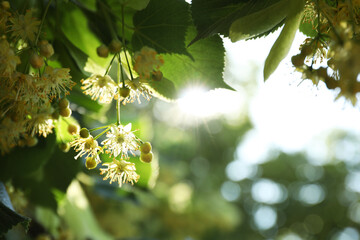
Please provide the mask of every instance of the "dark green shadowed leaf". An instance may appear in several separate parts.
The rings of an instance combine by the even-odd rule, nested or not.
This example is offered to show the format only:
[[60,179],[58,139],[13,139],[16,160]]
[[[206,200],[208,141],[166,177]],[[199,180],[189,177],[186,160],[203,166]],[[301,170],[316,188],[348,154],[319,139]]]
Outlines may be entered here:
[[18,188],[23,189],[28,198],[34,203],[46,207],[56,210],[57,206],[57,197],[59,192],[65,193],[68,186],[80,170],[81,160],[74,160],[75,151],[71,150],[66,153],[61,151],[57,145],[56,148],[46,165],[39,169],[33,174],[27,177],[23,177],[21,176],[13,180],[14,186]]
[[0,239],[3,234],[4,234],[13,227],[20,223],[27,229],[31,219],[21,215],[15,212],[11,203],[8,195],[4,185],[1,181],[0,183]]
[[132,45],[134,51],[140,50],[144,45],[155,49],[159,53],[167,53],[188,54],[184,43],[185,39],[186,30],[189,25],[190,19],[189,6],[185,1],[179,0],[168,0],[165,5],[163,0],[152,0],[144,10],[137,12],[134,16],[133,21],[135,29],[132,39]]
[[1,163],[0,174],[0,180],[4,181],[18,177],[26,176],[34,172],[43,166],[50,158],[55,148],[55,135],[51,134],[45,139],[40,137],[38,144],[34,147],[17,147],[8,154],[2,157],[0,163]]
[[[262,15],[260,14],[273,5],[281,1],[281,0],[243,0],[233,1],[229,0],[225,1],[217,0],[208,1],[204,0],[194,0],[192,4],[192,15],[199,34],[190,42],[190,45],[201,39],[220,33],[225,36],[229,36],[230,27],[237,19],[253,17],[258,15],[266,19],[269,15]],[[267,32],[277,25],[283,18],[281,15],[278,19],[264,29],[261,21],[259,24],[262,26],[256,26],[250,29],[250,36],[255,37]],[[277,12],[272,14],[277,16]],[[274,18],[270,13],[270,18]],[[207,14],[208,11],[211,14]]]
[[[186,87],[196,85],[201,85],[208,88],[230,88],[223,80],[224,58],[224,49],[221,38],[218,35],[202,40],[188,47],[188,51],[193,58],[193,60],[187,56],[175,54],[163,54],[164,64],[160,69],[163,73],[164,77],[173,82],[177,91]],[[190,27],[187,32],[186,43],[188,43],[196,36],[196,31],[194,27]]]
[[150,0],[120,0],[120,3],[126,7],[132,8],[139,11],[140,10],[144,9],[149,4]]
[[288,0],[282,0],[278,1],[272,1],[271,4],[256,12],[254,12],[238,19],[231,24],[229,35],[232,42],[235,42],[240,40],[247,39],[251,38],[269,31],[272,29],[285,19],[288,12],[287,3],[288,5]]
[[219,33],[227,37],[229,33],[229,28],[232,21],[229,21],[226,25],[223,21],[221,25],[217,23],[231,16],[235,9],[241,8],[244,4],[250,0],[193,0],[191,5],[191,9],[192,17],[200,38],[205,38],[214,34]]

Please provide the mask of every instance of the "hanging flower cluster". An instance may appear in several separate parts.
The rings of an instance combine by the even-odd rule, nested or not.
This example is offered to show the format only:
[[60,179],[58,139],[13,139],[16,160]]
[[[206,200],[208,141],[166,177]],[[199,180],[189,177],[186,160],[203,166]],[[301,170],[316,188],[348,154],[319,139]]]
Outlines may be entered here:
[[[110,179],[110,183],[117,182],[120,186],[124,183],[136,183],[140,177],[136,172],[135,164],[128,161],[130,154],[136,156],[136,151],[140,150],[140,160],[148,163],[152,161],[153,155],[151,151],[151,144],[148,142],[144,142],[137,137],[131,127],[131,123],[123,126],[120,122],[120,105],[133,102],[136,100],[140,103],[140,97],[150,100],[152,93],[148,85],[151,81],[160,81],[162,78],[162,73],[158,70],[163,63],[163,59],[157,55],[156,51],[148,47],[143,47],[140,51],[134,54],[133,71],[127,62],[129,68],[128,72],[130,76],[125,76],[121,56],[121,51],[128,62],[127,52],[119,40],[113,40],[108,46],[102,45],[97,48],[97,52],[100,57],[107,57],[110,51],[114,55],[104,75],[94,74],[88,78],[81,80],[82,85],[81,89],[84,90],[84,94],[91,96],[92,100],[97,100],[101,103],[110,103],[115,99],[117,103],[118,119],[117,123],[99,127],[94,130],[106,129],[96,136],[92,136],[86,128],[82,129],[75,140],[70,144],[78,154],[74,158],[85,157],[86,161],[85,165],[89,169],[94,169],[101,162],[100,153],[107,154],[113,159],[112,162],[102,163],[102,168],[100,168],[100,174],[105,175],[104,180]],[[117,83],[107,74],[115,59],[117,61],[119,72],[118,70]],[[97,139],[106,133],[106,138],[99,144]],[[134,78],[137,73],[138,77]]]
[[0,150],[1,154],[7,153],[16,146],[33,146],[37,144],[37,136],[47,137],[54,127],[54,123],[61,115],[66,117],[70,116],[71,111],[68,107],[68,101],[66,106],[59,107],[59,99],[67,95],[74,84],[67,68],[53,68],[47,65],[46,59],[50,58],[54,53],[52,45],[45,40],[38,41],[40,34],[40,22],[33,15],[33,10],[27,10],[24,15],[11,12],[10,5],[8,1],[2,1],[0,9]]
[[[311,38],[306,39],[304,44],[300,48],[300,54],[293,56],[291,60],[297,71],[303,72],[303,79],[310,79],[316,85],[321,81],[325,82],[328,89],[340,89],[337,99],[342,96],[351,101],[354,106],[357,102],[356,94],[360,91],[360,84],[358,77],[360,73],[360,57],[359,53],[360,47],[360,40],[359,36],[360,30],[360,1],[336,0],[338,1],[314,0],[308,0],[306,3],[304,21],[312,24],[314,31],[316,31],[316,36]],[[326,67],[315,68],[314,65],[317,61],[322,62],[326,60],[328,62]]]

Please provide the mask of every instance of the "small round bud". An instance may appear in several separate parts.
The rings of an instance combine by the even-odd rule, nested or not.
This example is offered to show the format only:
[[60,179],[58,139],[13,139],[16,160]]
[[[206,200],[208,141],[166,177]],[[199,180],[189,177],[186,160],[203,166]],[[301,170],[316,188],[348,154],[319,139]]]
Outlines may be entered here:
[[334,89],[338,87],[338,83],[337,82],[333,77],[327,76],[325,79],[325,83],[328,89]]
[[292,64],[296,67],[300,67],[304,65],[305,56],[300,54],[292,56],[291,60]]
[[32,67],[37,69],[42,67],[44,65],[44,61],[42,57],[35,53],[33,53],[30,58],[30,63]]
[[66,98],[62,98],[59,102],[59,107],[60,109],[64,109],[69,107],[69,102]]
[[10,9],[10,5],[8,1],[3,1],[1,4],[1,5],[4,10],[6,10]]
[[120,96],[124,98],[128,97],[130,94],[130,89],[126,87],[122,87],[121,89],[120,87]]
[[38,43],[38,47],[42,46],[40,45],[44,45],[48,44],[48,41],[47,40],[40,40]]
[[140,158],[141,161],[146,163],[150,163],[151,162],[153,157],[153,153],[151,152],[147,153],[141,153]]
[[320,68],[316,70],[316,72],[318,76],[319,77],[325,80],[328,75],[327,72],[327,68],[321,67]]
[[108,57],[109,52],[109,48],[103,44],[104,45],[99,46],[97,49],[97,53],[99,57],[103,57],[104,58]]
[[82,128],[80,131],[80,137],[83,138],[88,138],[90,135],[89,130],[86,128]]
[[70,117],[72,112],[70,108],[63,108],[65,109],[60,109],[59,113],[60,113],[61,116],[66,117]]
[[60,115],[59,111],[54,111],[51,116],[52,118],[56,120],[57,119],[59,119]]
[[120,52],[122,47],[122,43],[118,40],[117,39],[113,39],[109,45],[109,48],[110,52],[114,54],[114,53],[118,53]]
[[33,137],[30,136],[26,138],[26,146],[31,147],[35,146],[36,144],[37,146],[38,141],[37,137],[33,136]]
[[70,149],[70,144],[68,143],[63,142],[59,144],[59,149],[64,152],[68,152]]
[[161,71],[153,71],[152,74],[152,80],[155,81],[161,81],[163,79],[163,75]]
[[86,168],[90,170],[91,169],[92,169],[96,168],[97,164],[96,159],[95,161],[94,157],[88,157],[87,159],[86,157],[86,162],[85,164]]
[[49,58],[54,54],[54,50],[52,45],[48,43],[46,44],[41,44],[39,48],[40,54],[45,57],[48,58]]
[[18,146],[23,147],[27,146],[26,145],[26,140],[22,139],[21,138],[18,142]]
[[11,113],[10,116],[11,120],[14,122],[18,122],[20,119],[20,115],[15,113]]
[[301,55],[308,56],[314,53],[314,50],[312,46],[308,45],[303,45],[302,49],[301,50]]
[[141,153],[149,153],[152,149],[151,143],[149,142],[145,142],[140,145],[140,149]]
[[74,124],[69,124],[68,127],[68,129],[67,129],[70,134],[74,135],[78,133],[79,131],[79,126]]

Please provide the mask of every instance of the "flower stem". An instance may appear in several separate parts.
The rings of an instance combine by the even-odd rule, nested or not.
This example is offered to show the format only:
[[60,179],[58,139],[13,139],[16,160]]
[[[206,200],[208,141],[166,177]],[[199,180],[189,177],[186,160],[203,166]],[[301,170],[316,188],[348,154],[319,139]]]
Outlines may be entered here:
[[45,18],[47,14],[49,8],[52,1],[53,0],[49,0],[47,4],[43,15],[42,18],[39,28],[35,41],[35,46],[36,46],[39,39],[39,38],[43,24],[45,20]]
[[106,129],[96,136],[95,135],[94,140],[96,140],[101,136],[108,131],[110,127],[107,127]]
[[125,81],[123,73],[123,68],[120,56],[120,53],[118,56],[118,60],[120,64],[120,66],[121,76],[120,74],[121,78],[120,79],[122,83],[122,86],[125,87]]
[[115,53],[109,64],[104,75],[104,76],[107,75],[111,67],[116,56],[116,55]]
[[[120,89],[118,92],[118,96],[116,105],[117,115],[117,125],[120,125],[121,124],[120,119],[120,110],[121,102]],[[118,88],[119,90],[121,75],[122,74],[121,67],[121,63],[120,54],[115,54],[118,55],[118,65],[117,80]]]
[[107,128],[112,124],[108,125],[107,125],[95,128],[91,129],[89,129],[90,132],[98,130],[105,128]]

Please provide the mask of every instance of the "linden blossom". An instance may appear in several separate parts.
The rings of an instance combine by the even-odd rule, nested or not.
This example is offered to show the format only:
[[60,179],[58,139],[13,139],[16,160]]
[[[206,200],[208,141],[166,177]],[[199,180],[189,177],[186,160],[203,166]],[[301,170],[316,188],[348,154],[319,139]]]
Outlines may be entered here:
[[80,152],[74,157],[76,159],[85,155],[86,155],[87,158],[92,157],[94,158],[97,163],[101,162],[101,161],[98,154],[103,151],[102,150],[101,147],[98,146],[98,142],[91,135],[87,138],[83,138],[79,137],[70,143],[70,146],[73,147],[76,152]]
[[144,46],[140,51],[135,53],[134,58],[135,62],[134,66],[134,70],[138,73],[140,78],[145,79],[149,79],[152,71],[155,69],[159,69],[162,64],[163,66],[164,62],[165,61],[161,58],[162,57],[157,55],[157,53],[154,49]]
[[128,158],[128,152],[129,152],[133,155],[135,155],[133,151],[136,151],[139,147],[139,142],[140,140],[135,136],[131,130],[131,123],[130,123],[125,126],[121,125],[115,126],[117,125],[113,125],[110,127],[110,131],[106,134],[107,139],[106,139],[100,144],[104,144],[104,149],[107,149],[105,153],[109,153],[112,156],[116,157],[121,154],[121,158]]
[[96,74],[84,80],[80,80],[83,85],[80,89],[84,90],[84,94],[89,95],[90,95],[92,100],[97,100],[99,97],[99,102],[102,103],[111,103],[111,102],[114,97],[117,88],[115,82],[111,79],[112,78],[108,75],[103,76],[99,74]]
[[130,93],[129,94],[126,98],[122,97],[119,99],[122,101],[123,105],[126,105],[126,103],[131,103],[135,101],[136,100],[139,102],[137,103],[141,103],[140,98],[140,96],[142,96],[147,100],[149,101],[151,98],[151,94],[152,94],[151,90],[147,88],[147,80],[137,78],[133,80],[125,80],[125,85],[130,89]]
[[110,179],[110,184],[113,182],[118,182],[119,186],[121,187],[123,183],[129,182],[129,183],[133,184],[138,181],[139,177],[140,177],[136,172],[135,164],[133,163],[128,162],[124,160],[120,160],[113,159],[113,162],[109,163],[105,163],[101,165],[107,167],[105,168],[100,168],[100,174],[102,175],[106,173],[106,176],[102,179],[105,180]]

